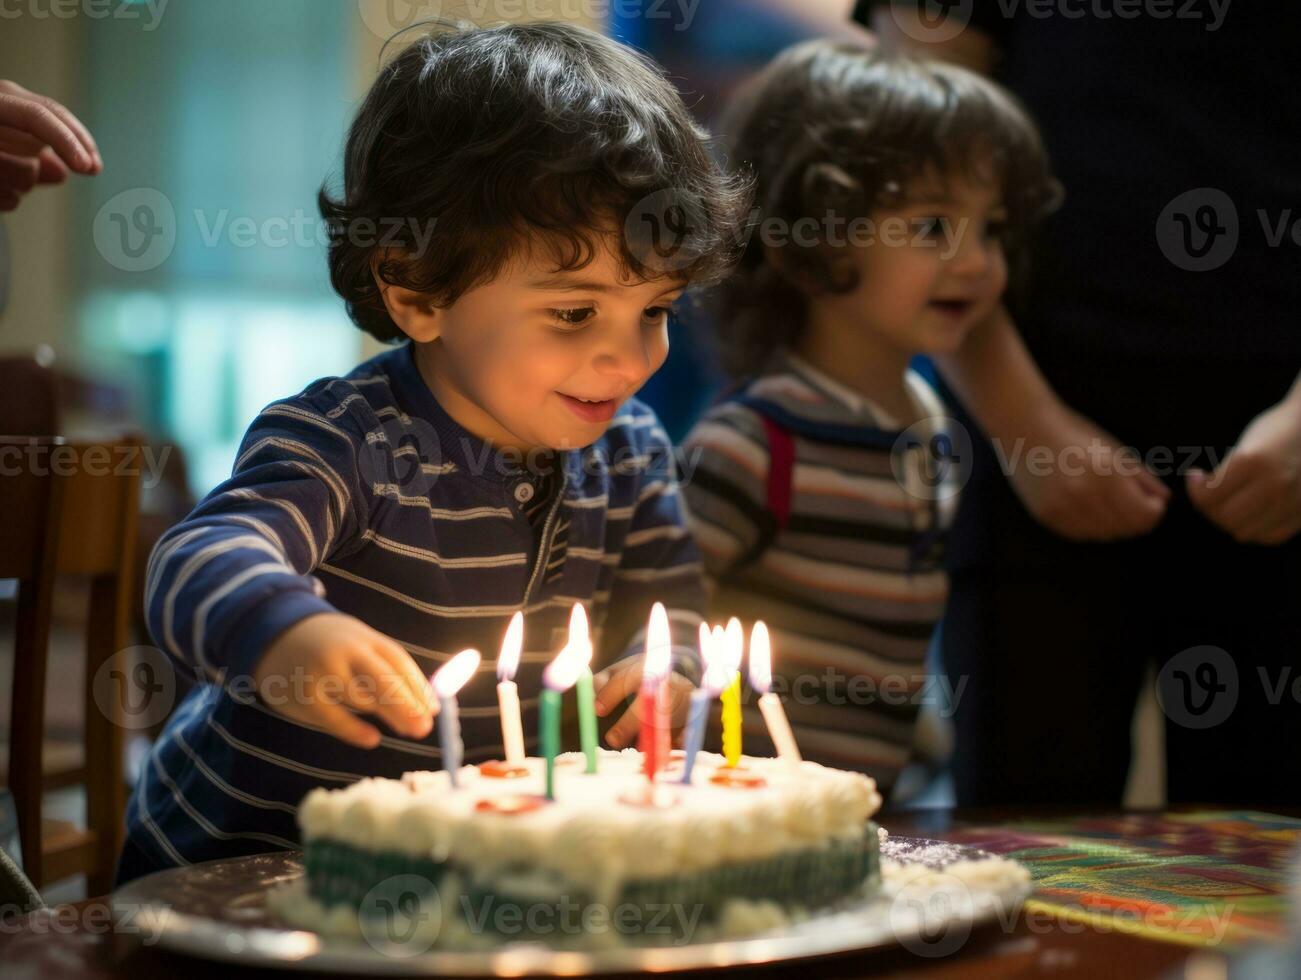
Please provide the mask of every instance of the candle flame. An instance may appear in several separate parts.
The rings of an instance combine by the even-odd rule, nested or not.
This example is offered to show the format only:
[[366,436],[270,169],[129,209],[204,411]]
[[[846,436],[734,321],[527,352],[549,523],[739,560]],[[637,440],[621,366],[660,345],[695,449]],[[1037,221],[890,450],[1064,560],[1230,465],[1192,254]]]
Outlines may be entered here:
[[[587,646],[590,652],[591,645],[589,625],[585,607],[580,603],[575,603],[572,608],[569,624],[568,644]],[[587,655],[590,662],[591,653]]]
[[481,661],[481,655],[477,649],[467,648],[457,654],[444,664],[433,674],[431,681],[439,698],[446,698],[454,696],[477,670]]
[[669,673],[671,657],[671,635],[667,613],[662,603],[656,601],[652,608],[646,636],[646,650],[643,667],[643,683],[648,679],[662,679]]
[[497,663],[497,676],[499,681],[508,681],[513,680],[520,661],[523,640],[524,620],[522,612],[517,611],[513,616],[503,639]]
[[740,670],[744,647],[744,631],[739,618],[733,617],[728,620],[724,633],[724,642],[723,647],[727,661],[729,678]]
[[771,650],[768,629],[762,620],[756,620],[752,630],[749,651],[749,666],[750,686],[760,695],[768,693],[771,686]]
[[548,664],[543,673],[543,683],[548,689],[560,692],[567,690],[575,684],[578,678],[589,665],[593,654],[591,642],[585,642],[571,632],[570,640],[555,658]]
[[712,697],[717,696],[730,680],[727,670],[727,659],[723,650],[724,631],[718,627],[711,629],[703,622],[699,631],[701,656],[703,669],[700,687]]

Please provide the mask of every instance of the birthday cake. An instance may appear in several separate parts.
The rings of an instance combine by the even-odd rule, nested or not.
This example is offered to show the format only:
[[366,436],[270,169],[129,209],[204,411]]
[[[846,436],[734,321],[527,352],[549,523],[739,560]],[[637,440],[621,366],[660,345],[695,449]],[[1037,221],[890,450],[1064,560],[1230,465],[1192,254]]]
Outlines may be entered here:
[[768,928],[874,890],[880,875],[878,829],[870,820],[882,801],[871,778],[810,763],[746,757],[730,769],[722,756],[700,752],[690,785],[680,785],[681,769],[674,765],[659,775],[654,805],[648,805],[641,752],[630,750],[597,752],[598,773],[587,774],[582,753],[561,754],[555,766],[554,801],[544,799],[544,760],[530,757],[515,778],[491,778],[472,765],[459,770],[455,789],[447,771],[408,772],[399,780],[367,778],[340,790],[313,789],[298,808],[306,874],[278,905],[287,916],[327,932],[365,932],[368,913],[395,905],[392,888],[428,890],[424,900],[437,905],[436,940],[442,946],[483,946],[521,938],[556,945],[594,941],[589,928],[580,937],[557,929],[546,935],[500,929],[501,922],[554,922],[562,904],[588,923],[587,911],[599,910],[606,942],[684,942],[705,935],[736,935]]

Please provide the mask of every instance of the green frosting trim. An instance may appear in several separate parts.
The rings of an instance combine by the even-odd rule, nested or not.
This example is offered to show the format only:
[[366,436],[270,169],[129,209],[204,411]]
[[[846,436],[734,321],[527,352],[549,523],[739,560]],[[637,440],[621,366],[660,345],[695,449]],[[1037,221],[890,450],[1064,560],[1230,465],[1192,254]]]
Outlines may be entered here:
[[[636,909],[644,916],[671,906],[700,910],[699,921],[713,922],[728,899],[738,898],[813,909],[828,906],[857,892],[880,875],[878,825],[868,821],[860,838],[832,840],[825,846],[784,853],[759,860],[732,862],[699,872],[660,879],[635,879],[625,882],[614,906]],[[368,851],[326,838],[307,842],[304,851],[305,871],[311,895],[326,906],[345,905],[358,909],[372,889],[397,875],[416,875],[428,881],[432,890],[445,873],[467,871],[465,897],[479,916],[486,910],[492,922],[498,909],[538,906],[537,897],[523,898],[493,891],[482,882],[474,882],[473,869],[459,869],[454,861],[442,862],[397,853]],[[594,903],[594,896],[558,881],[558,887],[570,894],[555,897],[582,908]],[[504,868],[501,877],[538,872],[537,867]]]

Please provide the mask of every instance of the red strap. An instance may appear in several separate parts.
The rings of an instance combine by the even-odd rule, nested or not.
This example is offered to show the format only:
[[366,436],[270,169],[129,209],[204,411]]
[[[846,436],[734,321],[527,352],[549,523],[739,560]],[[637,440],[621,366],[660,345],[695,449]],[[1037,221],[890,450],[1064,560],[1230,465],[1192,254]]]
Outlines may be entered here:
[[784,529],[788,526],[791,512],[794,457],[794,440],[792,434],[766,415],[761,415],[768,442],[770,459],[767,483],[767,506],[774,519],[778,529]]

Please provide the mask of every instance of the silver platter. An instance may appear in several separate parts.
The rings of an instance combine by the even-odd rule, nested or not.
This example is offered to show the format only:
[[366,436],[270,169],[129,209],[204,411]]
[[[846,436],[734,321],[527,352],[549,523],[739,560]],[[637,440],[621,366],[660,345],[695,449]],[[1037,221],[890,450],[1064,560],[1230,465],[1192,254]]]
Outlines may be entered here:
[[[327,936],[288,925],[267,908],[268,889],[289,884],[302,876],[300,852],[281,852],[207,862],[158,872],[129,883],[111,897],[116,910],[131,915],[140,934],[175,952],[247,966],[378,975],[456,975],[465,976],[572,975],[712,969],[759,965],[901,946],[930,956],[958,950],[975,926],[997,920],[1007,923],[1031,889],[1023,876],[986,875],[965,879],[943,871],[953,863],[992,857],[983,851],[938,841],[889,837],[881,846],[887,868],[882,893],[779,929],[741,939],[650,947],[625,947],[587,951],[554,950],[536,943],[511,943],[476,953],[432,948],[414,955],[396,956],[362,940]],[[942,874],[906,884],[909,868],[919,865]]]

